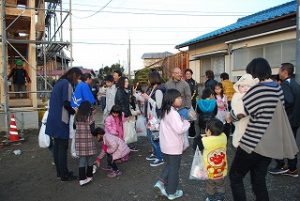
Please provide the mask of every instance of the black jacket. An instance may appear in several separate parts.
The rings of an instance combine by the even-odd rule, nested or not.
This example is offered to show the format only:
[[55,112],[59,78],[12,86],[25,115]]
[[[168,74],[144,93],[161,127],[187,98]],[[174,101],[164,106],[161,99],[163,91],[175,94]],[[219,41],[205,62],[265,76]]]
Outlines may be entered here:
[[288,79],[284,80],[281,85],[283,91],[285,104],[285,109],[289,119],[292,127],[299,127],[300,125],[300,86],[296,81],[296,80],[292,78],[288,81],[289,77]]
[[119,88],[118,87],[115,97],[115,105],[119,105],[121,108],[122,112],[124,112],[125,117],[132,116],[131,112],[130,111],[130,96],[129,92],[126,92],[125,89]]
[[216,86],[218,82],[216,80],[212,79],[208,79],[205,83],[205,88],[211,88],[214,92],[215,84]]
[[187,79],[186,81],[189,85],[191,93],[192,98],[191,102],[192,100],[192,104],[194,108],[195,107],[196,101],[196,99],[198,95],[198,87],[197,83],[194,79],[190,78],[192,79]]

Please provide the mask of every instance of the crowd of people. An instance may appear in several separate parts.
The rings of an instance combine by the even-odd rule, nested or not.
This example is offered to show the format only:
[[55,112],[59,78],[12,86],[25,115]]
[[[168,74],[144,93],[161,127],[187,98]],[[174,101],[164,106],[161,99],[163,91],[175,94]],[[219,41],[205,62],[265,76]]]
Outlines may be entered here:
[[[220,75],[221,82],[215,81],[214,72],[210,70],[205,72],[206,80],[203,91],[199,94],[197,82],[192,78],[193,73],[192,69],[186,69],[183,76],[180,68],[172,69],[171,78],[164,84],[160,73],[154,70],[149,73],[147,87],[136,83],[130,86],[128,78],[119,71],[105,77],[103,84],[92,87],[92,80],[91,75],[81,73],[80,69],[73,68],[66,72],[56,83],[51,94],[48,116],[45,133],[53,139],[54,150],[53,154],[57,175],[62,181],[72,181],[78,179],[67,167],[67,154],[70,130],[75,129],[75,148],[76,154],[79,159],[79,184],[82,186],[92,181],[93,174],[100,165],[108,172],[107,177],[119,177],[123,173],[118,169],[117,164],[130,161],[129,154],[133,151],[138,151],[135,145],[136,140],[128,140],[128,136],[136,135],[138,124],[130,124],[140,118],[139,126],[143,131],[152,149],[152,153],[146,157],[152,167],[165,165],[153,187],[170,200],[183,196],[183,190],[178,188],[180,165],[183,153],[189,146],[189,138],[193,138],[193,150],[200,150],[206,177],[206,201],[226,200],[225,183],[224,179],[228,172],[233,197],[234,201],[246,201],[246,195],[242,179],[250,172],[252,187],[256,200],[263,201],[269,200],[266,182],[266,174],[280,174],[298,178],[296,133],[300,125],[300,99],[300,87],[293,77],[294,67],[289,63],[283,63],[280,68],[279,73],[280,80],[273,80],[271,68],[268,62],[262,58],[256,58],[249,63],[245,73],[235,84],[229,80],[229,75],[225,72]],[[103,113],[102,127],[96,127],[95,120],[95,106],[98,102],[102,105]],[[235,149],[235,154],[231,166],[227,161],[226,148],[232,144]],[[272,159],[276,160],[276,167],[268,169]],[[101,147],[101,153],[97,156],[97,146]],[[101,160],[106,157],[106,162],[103,167]]]

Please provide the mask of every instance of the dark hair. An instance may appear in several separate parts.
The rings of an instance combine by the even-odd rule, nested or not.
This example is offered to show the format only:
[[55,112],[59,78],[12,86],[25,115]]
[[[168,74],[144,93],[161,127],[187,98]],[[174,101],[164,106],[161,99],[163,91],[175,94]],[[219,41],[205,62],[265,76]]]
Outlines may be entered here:
[[292,76],[294,72],[294,65],[290,63],[282,63],[281,66],[281,70],[286,70],[288,72],[288,76]]
[[186,68],[185,73],[188,72],[190,72],[193,76],[193,71],[191,69],[187,69]]
[[90,73],[85,73],[81,76],[81,80],[84,82],[88,80],[86,79],[91,79],[92,77]]
[[208,98],[212,95],[214,95],[214,91],[210,88],[206,88],[202,91],[202,95],[201,98],[204,99]]
[[223,131],[223,125],[222,121],[218,120],[220,119],[214,118],[212,118],[208,120],[206,125],[206,129],[210,130],[212,136],[216,136],[220,135]]
[[82,71],[79,68],[75,67],[74,67],[70,69],[66,72],[65,73],[65,74],[60,77],[59,80],[64,79],[66,79],[73,85],[77,84],[75,83],[77,80],[79,76],[79,79],[82,75]]
[[162,118],[171,110],[171,106],[172,106],[176,98],[180,97],[181,95],[181,94],[178,90],[174,89],[171,89],[167,90],[163,98],[162,105]]
[[114,73],[117,73],[120,78],[122,76],[122,72],[119,70],[114,70]]
[[214,79],[215,75],[214,77],[214,72],[212,70],[208,70],[205,72],[205,76],[209,79]]
[[96,128],[95,129],[93,133],[92,132],[93,136],[101,135],[102,137],[105,133],[104,129],[100,127],[98,127]]
[[224,72],[222,74],[221,72],[220,78],[224,80],[229,80],[229,76],[228,73]]
[[118,88],[120,88],[124,89],[125,87],[125,80],[127,79],[128,81],[128,78],[126,77],[121,77],[118,82],[117,85]]
[[151,86],[155,85],[156,84],[160,84],[162,83],[162,79],[158,71],[154,70],[155,71],[150,71],[148,75],[148,78]]
[[106,81],[113,82],[114,82],[114,79],[112,75],[107,75],[104,80]]
[[[217,86],[221,88],[221,97],[222,99],[224,95],[224,91],[222,83],[219,82],[214,86],[214,91],[215,89],[216,86],[217,88]],[[214,95],[218,95],[215,93],[215,91],[214,92]]]
[[88,101],[85,101],[81,102],[79,107],[78,110],[78,111],[75,118],[76,118],[76,121],[81,122],[85,122],[89,119],[88,118],[92,113],[92,106],[90,102]]
[[119,118],[120,118],[121,121],[122,115],[122,110],[121,106],[117,105],[114,105],[111,109],[110,113],[112,116],[113,113],[117,113]]
[[263,58],[255,58],[248,64],[246,68],[246,72],[252,75],[254,77],[252,78],[257,78],[261,81],[265,80],[270,78],[272,74],[271,68],[267,60]]

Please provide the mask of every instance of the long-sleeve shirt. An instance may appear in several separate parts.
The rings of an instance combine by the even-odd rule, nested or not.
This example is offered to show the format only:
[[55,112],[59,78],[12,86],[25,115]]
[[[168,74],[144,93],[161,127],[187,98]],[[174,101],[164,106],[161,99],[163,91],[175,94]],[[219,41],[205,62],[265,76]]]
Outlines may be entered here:
[[95,99],[91,90],[91,89],[88,84],[84,82],[80,82],[76,87],[74,92],[72,96],[72,99],[71,104],[72,108],[78,108],[80,106],[81,102],[85,101],[89,101],[92,105],[95,104]]

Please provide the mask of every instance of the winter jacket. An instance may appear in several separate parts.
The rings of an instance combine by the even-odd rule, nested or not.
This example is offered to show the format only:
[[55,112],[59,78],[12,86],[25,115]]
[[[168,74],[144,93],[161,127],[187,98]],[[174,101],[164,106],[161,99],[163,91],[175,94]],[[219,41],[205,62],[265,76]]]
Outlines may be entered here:
[[92,105],[95,104],[96,101],[94,97],[90,87],[87,83],[83,82],[80,82],[76,87],[74,92],[72,96],[72,100],[71,103],[72,108],[78,108],[80,106],[81,102],[85,101],[89,101]]
[[115,97],[117,89],[114,83],[112,86],[107,88],[106,93],[106,104],[105,108],[103,112],[103,120],[105,120],[105,119],[109,114],[111,110],[111,109],[115,104]]
[[65,79],[61,79],[57,81],[52,90],[49,105],[49,114],[47,120],[45,133],[52,137],[62,139],[69,139],[69,122],[70,114],[68,110],[66,108],[66,103],[70,104],[69,102],[71,99],[73,88],[69,81]]
[[227,100],[230,101],[232,100],[233,95],[235,92],[235,91],[233,87],[233,83],[229,80],[225,80],[221,81],[223,88],[224,94],[227,96]]
[[196,81],[195,80],[191,78],[191,79],[184,80],[189,84],[189,85],[191,93],[191,99],[193,107],[195,108],[196,103],[196,99],[198,96],[198,86]]
[[122,116],[121,121],[119,117],[115,117],[111,115],[109,115],[105,120],[105,133],[110,134],[117,136],[121,139],[124,139],[124,135],[123,124],[125,120],[124,115],[123,113]]
[[191,106],[191,93],[190,88],[187,82],[183,80],[178,81],[170,79],[165,85],[166,89],[176,89],[181,93],[182,99],[182,107],[190,108]]
[[292,78],[287,78],[289,79],[284,80],[281,85],[283,91],[285,104],[285,109],[287,113],[290,123],[292,127],[299,127],[300,125],[300,86],[296,81],[296,80]]
[[207,79],[209,80],[206,80],[205,84],[205,88],[209,88],[214,91],[215,85],[217,85],[218,82],[216,80],[212,79]]
[[[245,117],[237,121],[232,122],[235,126],[235,128],[232,139],[232,143],[234,147],[238,147],[239,143],[240,140],[245,132],[247,125],[249,122],[250,117],[248,116]],[[242,99],[245,94],[244,92],[244,94],[237,92],[233,95],[231,104],[232,110],[231,112],[233,116],[237,116],[238,114],[242,114],[246,115],[244,108],[243,100]]]
[[127,117],[132,116],[131,112],[130,111],[130,99],[129,101],[130,96],[129,92],[126,92],[125,89],[121,88],[118,88],[115,96],[115,105],[119,105],[121,108],[122,112],[124,112],[126,118]]
[[182,119],[179,114],[175,108],[171,107],[171,109],[168,114],[167,112],[164,117],[164,118],[161,119],[159,133],[159,141],[161,149],[162,152],[166,154],[173,155],[181,155],[184,149],[184,133],[188,131],[190,124],[187,120],[182,120]]
[[201,129],[205,129],[206,127],[206,122],[210,119],[216,116],[218,109],[217,104],[215,99],[201,99],[197,101],[197,111],[199,115],[199,126]]
[[79,156],[92,156],[96,154],[96,147],[95,142],[93,138],[91,128],[90,130],[90,125],[94,123],[94,119],[91,117],[89,117],[87,122],[81,122],[75,121],[76,127],[75,141],[75,145],[76,155]]
[[[103,144],[107,146],[107,150],[106,151],[107,153],[112,155],[114,161],[115,160],[120,159],[126,156],[130,153],[130,150],[126,143],[121,139],[118,137],[114,135],[108,134],[104,134],[103,139]],[[102,151],[97,158],[97,160],[101,160],[105,155],[105,153],[106,152]]]

